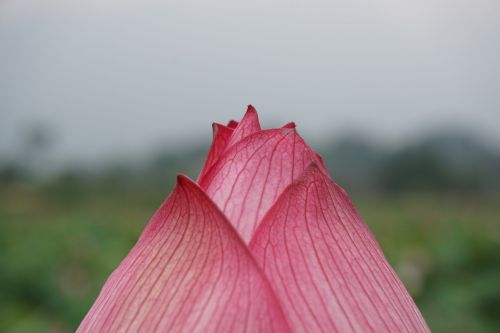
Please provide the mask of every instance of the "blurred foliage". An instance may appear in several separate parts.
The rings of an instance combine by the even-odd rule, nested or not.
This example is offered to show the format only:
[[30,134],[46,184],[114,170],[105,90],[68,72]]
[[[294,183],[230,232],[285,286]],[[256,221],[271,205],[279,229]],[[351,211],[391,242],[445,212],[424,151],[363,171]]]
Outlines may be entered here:
[[500,153],[494,147],[489,147],[476,138],[460,133],[451,131],[431,135],[427,137],[391,150],[381,145],[375,145],[368,139],[364,139],[360,136],[344,138],[322,150],[325,162],[330,166],[335,179],[349,189],[359,192],[373,191],[388,194],[398,194],[411,192],[470,193],[500,193]]
[[[434,332],[500,332],[500,231],[499,227],[500,205],[499,180],[500,160],[494,151],[467,137],[450,135],[431,137],[393,150],[375,146],[368,140],[345,138],[320,150],[335,179],[350,192],[358,208],[378,239],[387,257],[412,294]],[[105,280],[132,247],[150,217],[169,193],[177,172],[181,171],[194,178],[205,154],[203,146],[180,153],[158,153],[142,162],[122,161],[97,170],[69,169],[47,178],[34,177],[26,164],[11,161],[0,166],[0,323],[0,332],[69,332],[74,330],[96,297]]]

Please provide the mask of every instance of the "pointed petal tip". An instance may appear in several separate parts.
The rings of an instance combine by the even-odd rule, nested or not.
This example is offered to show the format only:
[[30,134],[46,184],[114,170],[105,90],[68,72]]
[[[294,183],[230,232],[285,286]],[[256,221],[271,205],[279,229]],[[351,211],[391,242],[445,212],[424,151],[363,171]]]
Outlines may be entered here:
[[277,130],[281,130],[283,134],[296,133],[297,133],[297,131],[296,127],[285,127],[285,126],[280,128]]
[[227,127],[231,128],[233,129],[237,127],[238,123],[238,122],[232,119],[227,123]]
[[231,127],[215,122],[213,122],[212,125],[213,132],[214,136],[215,138],[215,136],[220,129],[223,128],[229,129]]
[[180,187],[193,186],[193,185],[197,186],[190,178],[185,175],[181,173],[180,173],[178,174],[177,175],[177,185],[182,186]]
[[251,112],[252,113],[257,113],[256,109],[255,108],[252,104],[248,104],[247,109],[247,113]]
[[[247,107],[247,109],[243,118],[256,118],[258,122],[259,118],[258,113],[256,109],[253,105],[249,104]],[[259,125],[260,127],[260,124]]]
[[215,138],[218,131],[219,126],[220,124],[213,122],[212,125],[213,137]]
[[[221,128],[231,128],[229,125],[225,125],[217,122],[213,122],[212,125],[213,129],[214,127]],[[229,121],[231,122],[234,120]]]
[[234,129],[234,132],[231,137],[227,146],[228,148],[237,142],[250,135],[261,130],[261,128],[258,115],[255,109],[252,105],[249,105],[246,111],[241,120]]
[[[242,121],[246,118],[256,118],[256,119],[258,123],[259,116],[258,118],[258,113],[256,109],[253,105],[249,104],[247,107],[247,111],[246,111],[244,116],[243,117]],[[260,123],[259,126],[260,128]]]
[[296,128],[296,126],[295,122],[291,121],[293,122],[290,122],[284,125],[283,128]]

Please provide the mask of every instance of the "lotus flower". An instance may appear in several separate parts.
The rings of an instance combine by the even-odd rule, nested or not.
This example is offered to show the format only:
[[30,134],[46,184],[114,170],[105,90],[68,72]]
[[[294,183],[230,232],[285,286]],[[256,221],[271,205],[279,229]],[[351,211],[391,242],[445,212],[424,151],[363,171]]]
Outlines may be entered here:
[[78,328],[78,332],[429,332],[428,327],[407,291],[385,258],[373,235],[358,214],[345,191],[332,181],[319,155],[312,150],[297,133],[293,122],[276,129],[261,130],[255,109],[251,105],[240,122],[230,121],[227,125],[213,124],[214,138],[203,168],[196,182],[182,175],[178,176],[175,188],[151,219],[135,246],[108,279],[94,304]]

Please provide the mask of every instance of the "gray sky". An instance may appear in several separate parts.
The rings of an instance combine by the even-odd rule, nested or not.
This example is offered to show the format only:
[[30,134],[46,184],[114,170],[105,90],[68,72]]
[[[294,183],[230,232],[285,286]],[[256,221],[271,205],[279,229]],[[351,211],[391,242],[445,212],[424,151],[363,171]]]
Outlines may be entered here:
[[55,158],[65,160],[72,159],[91,160],[110,155],[140,152],[154,144],[180,148],[185,140],[211,137],[211,122],[240,117],[249,102],[256,106],[265,125],[275,125],[295,120],[302,135],[314,142],[326,136],[334,136],[356,129],[392,142],[405,140],[418,133],[437,126],[456,126],[469,128],[500,143],[500,2],[496,0],[421,0],[259,1],[221,0],[210,1],[100,0],[81,1],[45,0],[0,0],[0,152],[15,149],[22,131],[37,122],[54,128],[56,137]]

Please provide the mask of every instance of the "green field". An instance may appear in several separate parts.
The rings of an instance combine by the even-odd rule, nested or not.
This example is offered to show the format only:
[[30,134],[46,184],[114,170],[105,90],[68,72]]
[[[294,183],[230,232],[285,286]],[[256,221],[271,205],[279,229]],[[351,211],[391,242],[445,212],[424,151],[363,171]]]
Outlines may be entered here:
[[[148,219],[168,193],[95,188],[63,190],[49,187],[12,185],[0,187],[0,332],[69,332],[74,330],[92,303],[105,279],[133,245]],[[500,201],[498,197],[456,196],[414,194],[399,196],[355,196],[353,200],[374,232],[389,260],[409,289],[434,332],[500,332],[500,235],[499,231]]]

